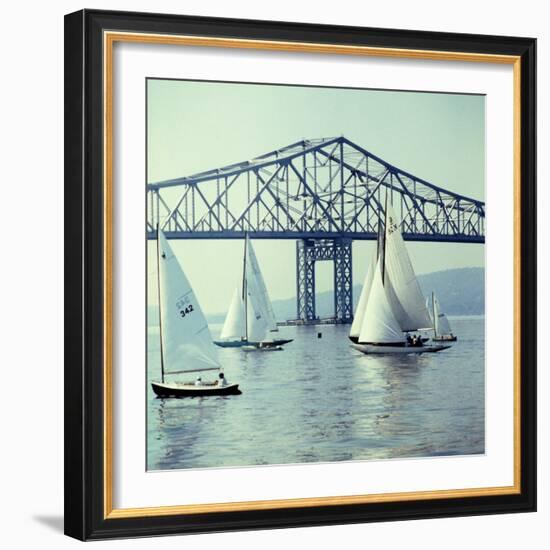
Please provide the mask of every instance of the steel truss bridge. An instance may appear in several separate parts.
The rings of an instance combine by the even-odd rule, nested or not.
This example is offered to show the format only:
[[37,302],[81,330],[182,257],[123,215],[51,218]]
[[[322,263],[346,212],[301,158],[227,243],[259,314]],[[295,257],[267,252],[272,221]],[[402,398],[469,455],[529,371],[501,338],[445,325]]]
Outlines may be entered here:
[[297,318],[306,322],[315,320],[315,262],[328,260],[334,262],[334,312],[336,322],[349,322],[353,319],[352,240],[376,240],[379,222],[384,217],[384,204],[387,196],[401,220],[400,227],[405,240],[471,243],[485,243],[485,206],[484,202],[448,191],[399,169],[342,136],[333,138],[303,140],[247,161],[183,177],[147,184],[147,232],[150,239],[156,238],[156,227],[160,225],[168,239],[242,239],[248,231],[251,239],[296,239]]

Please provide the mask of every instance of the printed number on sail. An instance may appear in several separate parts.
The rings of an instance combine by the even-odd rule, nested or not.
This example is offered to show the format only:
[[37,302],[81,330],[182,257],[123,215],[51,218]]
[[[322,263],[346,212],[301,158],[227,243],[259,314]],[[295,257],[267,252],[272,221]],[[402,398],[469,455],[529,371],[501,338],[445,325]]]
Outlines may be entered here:
[[193,305],[189,304],[191,305],[188,306],[184,309],[180,310],[180,314],[182,318],[193,311]]

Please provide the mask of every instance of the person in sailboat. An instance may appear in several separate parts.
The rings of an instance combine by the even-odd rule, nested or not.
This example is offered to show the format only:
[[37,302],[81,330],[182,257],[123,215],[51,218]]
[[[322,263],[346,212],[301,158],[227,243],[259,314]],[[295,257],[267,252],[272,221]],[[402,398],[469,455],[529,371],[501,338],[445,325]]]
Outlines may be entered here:
[[218,385],[222,387],[227,386],[228,384],[227,380],[225,377],[223,372],[220,372],[219,375]]
[[202,378],[199,376],[198,376],[195,381],[195,386],[202,386]]

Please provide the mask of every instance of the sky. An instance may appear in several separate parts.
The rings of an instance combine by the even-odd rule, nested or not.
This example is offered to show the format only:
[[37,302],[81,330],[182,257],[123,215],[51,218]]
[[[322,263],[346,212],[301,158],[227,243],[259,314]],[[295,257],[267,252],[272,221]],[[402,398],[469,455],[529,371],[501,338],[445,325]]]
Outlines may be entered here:
[[[480,200],[485,200],[485,96],[396,91],[307,87],[149,79],[147,83],[147,154],[149,183],[192,174],[249,159],[302,139],[338,136],[342,135],[399,168],[446,189]],[[191,283],[204,310],[208,313],[219,313],[227,309],[234,289],[241,277],[243,243],[239,241],[172,241],[171,244]],[[295,240],[255,241],[254,246],[272,300],[296,296]],[[406,243],[416,272],[420,274],[459,267],[484,266],[484,246],[479,244],[433,243]],[[374,243],[355,241],[353,247],[353,284],[362,282]],[[319,263],[316,275],[317,291],[332,290],[332,263]],[[156,275],[154,262],[149,262],[148,302],[156,303]],[[154,259],[154,243],[149,243],[149,259]]]

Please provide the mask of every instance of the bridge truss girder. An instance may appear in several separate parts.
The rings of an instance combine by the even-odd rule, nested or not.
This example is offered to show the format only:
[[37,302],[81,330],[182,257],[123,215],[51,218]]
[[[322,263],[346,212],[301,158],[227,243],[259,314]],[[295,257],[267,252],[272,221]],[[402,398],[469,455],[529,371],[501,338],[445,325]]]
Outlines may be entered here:
[[353,290],[352,267],[352,240],[340,238],[319,240],[313,239],[301,239],[296,242],[297,294],[297,319],[305,321],[312,321],[317,318],[316,309],[315,286],[315,266],[317,261],[332,261],[334,265],[333,283],[334,295],[334,317],[337,322],[348,323],[353,320]]
[[401,221],[401,230],[407,240],[425,240],[459,242],[484,242],[485,203],[443,189],[397,168],[343,137],[326,139],[304,140],[248,161],[186,177],[147,185],[147,228],[149,237],[154,239],[157,223],[170,238],[241,238],[247,231],[257,238],[337,238],[374,239],[387,195]]

